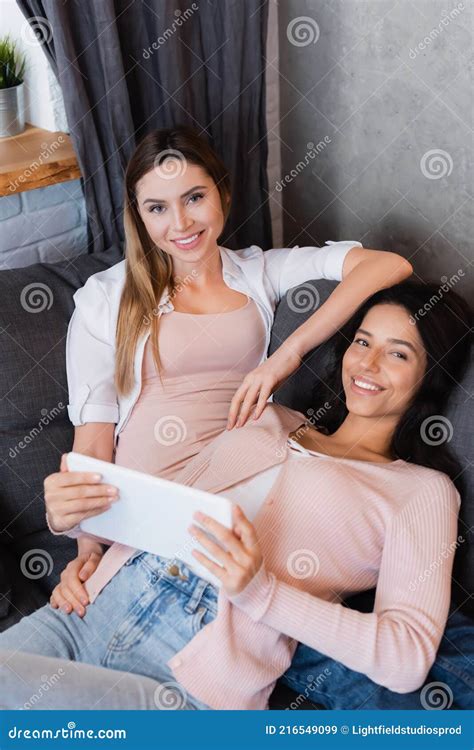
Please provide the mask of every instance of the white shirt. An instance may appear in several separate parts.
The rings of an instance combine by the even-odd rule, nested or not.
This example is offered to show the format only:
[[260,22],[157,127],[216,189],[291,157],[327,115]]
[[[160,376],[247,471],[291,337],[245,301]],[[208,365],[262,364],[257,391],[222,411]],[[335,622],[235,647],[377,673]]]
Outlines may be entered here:
[[[69,324],[66,343],[66,361],[69,393],[68,414],[74,426],[92,422],[116,423],[114,442],[125,425],[141,390],[142,361],[146,342],[150,334],[149,325],[137,345],[134,358],[135,384],[128,396],[118,396],[114,384],[115,362],[115,337],[121,294],[125,280],[127,259],[90,276],[84,286],[77,290],[73,297],[76,306]],[[354,246],[363,247],[356,241],[329,242],[325,248],[310,247],[273,249],[266,251],[255,245],[235,251],[219,246],[222,262],[223,280],[231,288],[252,298],[263,318],[266,330],[266,344],[262,362],[266,357],[276,306],[288,290],[309,280],[318,279],[341,280],[343,264],[346,255]],[[158,305],[158,316],[174,309],[166,289]]]
[[[282,468],[282,464],[276,464],[241,482],[227,489],[221,496],[228,498],[233,503],[240,506],[248,520],[253,522],[276,480],[278,475]],[[304,456],[319,455],[301,446],[297,442],[288,437],[287,444],[289,449],[287,455],[289,459],[296,458],[300,458],[302,453]]]

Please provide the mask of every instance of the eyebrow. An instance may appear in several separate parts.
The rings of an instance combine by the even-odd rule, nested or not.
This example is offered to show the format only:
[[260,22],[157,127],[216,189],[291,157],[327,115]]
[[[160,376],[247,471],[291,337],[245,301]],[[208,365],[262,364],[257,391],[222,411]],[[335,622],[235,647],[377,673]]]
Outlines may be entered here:
[[[180,198],[184,198],[186,197],[195,191],[199,189],[203,189],[207,187],[207,186],[202,185],[198,185],[198,186],[193,187],[181,195]],[[143,201],[143,205],[150,202],[155,203],[162,203],[166,202],[161,199],[159,199],[147,198],[147,199]]]
[[[394,338],[391,338],[387,340],[392,343],[400,344],[406,346],[412,350],[416,355],[417,351],[417,350],[415,346],[411,343],[405,340],[398,339]],[[359,328],[356,332],[360,332],[372,338],[372,334],[366,330],[361,328]]]

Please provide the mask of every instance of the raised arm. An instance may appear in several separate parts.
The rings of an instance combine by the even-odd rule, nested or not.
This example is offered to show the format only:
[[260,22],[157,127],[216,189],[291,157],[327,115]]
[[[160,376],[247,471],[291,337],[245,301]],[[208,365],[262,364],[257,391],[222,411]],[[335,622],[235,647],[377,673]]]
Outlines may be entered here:
[[[341,280],[328,299],[295,331],[284,341],[268,360],[248,374],[234,396],[229,410],[228,429],[245,424],[252,407],[256,404],[254,418],[258,420],[268,399],[275,389],[299,367],[305,354],[330,337],[348,320],[363,302],[380,289],[389,287],[409,277],[413,270],[411,264],[402,257],[394,253],[351,246],[351,242],[341,242],[322,248],[296,248],[284,251],[288,254],[275,256],[267,264],[274,293],[279,299],[291,288],[309,279],[323,278]],[[268,253],[282,253],[271,249]]]
[[282,357],[296,355],[300,360],[309,351],[332,336],[353,314],[363,302],[380,289],[387,288],[404,280],[412,274],[412,266],[406,259],[394,253],[360,247],[354,247],[348,251],[343,262],[342,279],[328,299],[313,315],[285,340],[278,351]]

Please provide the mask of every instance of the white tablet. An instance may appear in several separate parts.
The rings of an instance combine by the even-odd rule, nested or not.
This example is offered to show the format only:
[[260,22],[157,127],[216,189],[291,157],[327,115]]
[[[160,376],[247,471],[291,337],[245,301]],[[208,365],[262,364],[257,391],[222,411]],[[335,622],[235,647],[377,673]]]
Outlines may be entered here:
[[70,471],[95,472],[102,474],[102,482],[116,486],[119,491],[119,499],[113,503],[111,508],[96,516],[83,520],[79,526],[85,532],[168,558],[178,558],[191,565],[198,575],[204,575],[220,587],[220,581],[201,565],[191,553],[192,549],[198,548],[211,558],[211,554],[186,530],[191,523],[200,524],[192,518],[195,511],[200,510],[218,521],[228,528],[232,528],[232,503],[226,498],[144,473],[71,451],[67,456],[67,466]]

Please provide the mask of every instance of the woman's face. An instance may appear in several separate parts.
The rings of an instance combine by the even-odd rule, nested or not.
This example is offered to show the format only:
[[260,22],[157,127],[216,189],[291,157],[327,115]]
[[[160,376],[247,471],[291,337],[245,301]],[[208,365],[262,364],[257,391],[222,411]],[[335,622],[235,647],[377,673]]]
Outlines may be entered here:
[[371,308],[364,318],[343,358],[342,377],[348,411],[361,416],[379,418],[388,416],[399,417],[405,412],[421,383],[426,369],[427,359],[425,350],[416,326],[410,323],[410,315],[404,307],[392,304],[380,304]]
[[187,262],[195,263],[208,259],[210,255],[217,252],[217,239],[223,230],[224,220],[220,195],[214,182],[202,168],[176,158],[169,158],[159,166],[149,172],[138,181],[136,190],[139,213],[153,243],[173,258],[178,267]]

